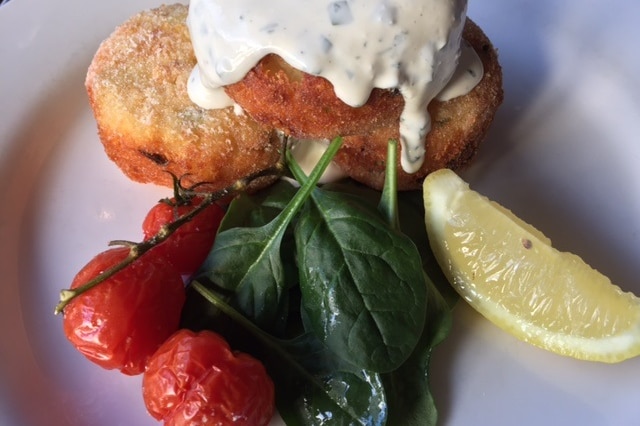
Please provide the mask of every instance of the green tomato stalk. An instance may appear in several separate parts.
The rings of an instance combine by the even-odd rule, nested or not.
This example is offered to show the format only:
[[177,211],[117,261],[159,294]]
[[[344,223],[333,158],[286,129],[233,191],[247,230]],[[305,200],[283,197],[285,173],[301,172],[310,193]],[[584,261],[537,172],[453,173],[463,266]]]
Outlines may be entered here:
[[283,138],[282,156],[277,163],[266,169],[240,179],[228,187],[215,192],[197,192],[197,184],[190,188],[183,188],[178,180],[174,175],[174,190],[178,204],[197,196],[203,199],[197,207],[168,224],[164,225],[153,237],[139,243],[123,240],[110,241],[109,246],[124,246],[129,247],[129,254],[123,261],[106,270],[88,282],[74,289],[64,289],[60,291],[59,301],[54,310],[54,314],[59,314],[63,312],[65,307],[76,297],[90,290],[130,265],[144,254],[167,239],[183,225],[191,220],[215,202],[234,194],[244,192],[249,185],[257,179],[268,176],[279,177],[285,174],[286,166],[284,154],[286,150],[287,138]]

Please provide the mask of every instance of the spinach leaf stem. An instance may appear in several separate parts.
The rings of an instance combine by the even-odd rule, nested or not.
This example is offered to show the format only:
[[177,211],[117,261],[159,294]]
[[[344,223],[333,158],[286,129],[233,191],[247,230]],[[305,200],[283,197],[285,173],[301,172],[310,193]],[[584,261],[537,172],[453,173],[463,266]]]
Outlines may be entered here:
[[400,230],[400,224],[398,210],[397,181],[397,140],[389,140],[388,144],[387,155],[385,179],[382,194],[378,208],[378,209],[391,227],[396,230]]

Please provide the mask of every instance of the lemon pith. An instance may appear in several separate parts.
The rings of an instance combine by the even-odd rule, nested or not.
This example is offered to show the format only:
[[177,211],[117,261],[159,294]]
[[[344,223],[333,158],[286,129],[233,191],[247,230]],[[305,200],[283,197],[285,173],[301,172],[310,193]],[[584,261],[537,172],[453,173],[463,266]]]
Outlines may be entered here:
[[640,299],[612,284],[609,279],[589,266],[579,257],[573,254],[556,250],[542,233],[518,218],[508,210],[474,191],[452,171],[444,169],[429,175],[424,183],[425,221],[431,245],[438,262],[454,288],[472,307],[494,323],[522,340],[557,353],[582,359],[607,362],[617,362],[640,354]]

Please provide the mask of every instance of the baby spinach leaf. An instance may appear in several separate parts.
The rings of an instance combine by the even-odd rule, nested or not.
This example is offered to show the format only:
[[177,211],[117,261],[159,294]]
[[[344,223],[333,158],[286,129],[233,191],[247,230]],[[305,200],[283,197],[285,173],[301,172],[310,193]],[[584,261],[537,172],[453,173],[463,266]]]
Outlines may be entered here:
[[[430,360],[434,347],[448,335],[451,325],[451,309],[459,298],[458,294],[453,290],[437,264],[430,248],[424,224],[424,206],[421,191],[403,191],[398,194],[399,214],[402,231],[414,241],[421,255],[425,272],[428,292],[425,328],[418,344],[408,360],[399,368],[383,376],[389,407],[389,416],[388,425],[429,426],[437,424],[437,409],[429,388],[430,368]],[[325,185],[323,189],[355,195],[373,208],[377,202],[380,193],[351,180]]]
[[259,328],[230,305],[218,294],[197,281],[191,281],[190,286],[220,311],[229,316],[262,344],[261,356],[275,385],[278,410],[288,425],[385,425],[387,413],[384,389],[379,375],[363,371],[348,372],[339,370],[341,361],[337,360],[310,334],[288,341],[275,338]]
[[430,361],[434,347],[444,339],[451,329],[451,312],[447,303],[431,281],[427,277],[428,292],[425,328],[419,342],[408,360],[398,369],[390,373],[384,374],[382,378],[387,395],[389,410],[389,417],[388,421],[390,425],[417,426],[433,426],[437,425],[438,412],[430,388]]
[[279,388],[277,401],[279,412],[289,426],[296,425],[385,425],[387,414],[386,395],[379,375],[359,369],[337,356],[318,340],[314,333],[306,333],[296,338],[278,341],[281,346],[305,371],[301,374],[300,370],[282,363],[283,359],[271,360],[268,365],[272,368],[277,367],[274,380]]
[[286,207],[297,192],[298,188],[288,181],[280,180],[270,186],[254,194],[241,194],[235,198],[229,205],[224,218],[219,227],[219,232],[236,227],[256,227],[264,225],[276,218]]
[[232,228],[218,234],[214,247],[203,265],[202,271],[198,274],[205,274],[209,279],[225,289],[235,291],[236,302],[244,314],[254,319],[257,324],[268,329],[276,323],[286,289],[284,278],[284,270],[280,256],[280,246],[287,224],[282,218],[264,226],[255,228]]
[[302,334],[290,339],[280,339],[279,343],[304,369],[313,374],[326,376],[336,371],[345,371],[357,373],[361,370],[350,364],[330,351],[313,333],[307,332],[303,332]]
[[[386,424],[387,412],[384,389],[379,375],[362,371],[357,374],[345,372],[336,372],[330,376],[316,378],[316,386],[308,382],[299,382],[297,386],[285,388],[285,392],[277,395],[277,401],[278,411],[288,426],[305,426],[309,425],[320,426],[343,426],[362,425],[381,426]],[[288,378],[287,383],[296,383]],[[277,387],[281,384],[276,380]]]
[[[430,247],[428,237],[424,223],[425,212],[422,191],[400,191],[398,195],[398,214],[401,230],[415,243],[422,258],[423,269],[439,292],[445,299],[451,309],[459,299],[459,295],[450,284],[437,262]],[[380,192],[353,181],[343,181],[324,185],[322,189],[354,195],[367,204],[374,207],[380,197]]]
[[310,195],[320,177],[341,145],[341,139],[337,138],[332,142],[307,180],[287,205],[270,223],[257,227],[233,227],[218,233],[213,248],[196,276],[205,278],[225,289],[235,291],[235,302],[242,312],[253,319],[257,324],[266,329],[270,329],[281,320],[280,314],[286,305],[287,287],[285,280],[285,272],[280,254],[282,240],[289,225]]
[[[219,232],[236,227],[250,228],[263,226],[275,219],[287,206],[298,190],[291,182],[280,180],[271,186],[253,194],[242,194],[235,198],[230,204],[224,219],[221,224]],[[288,226],[280,243],[279,254],[281,258],[284,277],[284,287],[290,288],[298,283],[298,273],[294,257],[295,252],[292,228]],[[273,325],[269,330],[279,335],[282,334],[287,326],[287,320],[290,313],[291,303],[287,307],[283,302],[278,312],[278,318],[284,322]]]
[[[363,369],[379,372],[386,372],[397,368],[411,353],[422,332],[424,320],[426,289],[420,256],[412,241],[397,230],[397,205],[394,188],[395,167],[390,167],[391,178],[377,211],[373,212],[363,202],[345,194],[315,189],[311,196],[312,202],[305,206],[294,231],[300,275],[300,285],[305,323],[331,350]],[[295,161],[290,161],[290,169],[296,179],[302,183],[308,179]],[[396,146],[390,142],[389,154],[394,155]]]
[[444,298],[450,309],[454,306],[459,299],[459,295],[450,284],[439,265],[430,247],[425,225],[424,222],[425,213],[424,208],[423,196],[421,191],[408,191],[400,193],[399,200],[400,206],[399,210],[403,233],[409,236],[416,245],[422,257],[422,265],[425,272],[437,290]]
[[[230,205],[213,251],[192,287],[214,304],[215,321],[220,325],[220,310],[234,326],[228,327],[233,336],[245,335],[238,327],[256,337],[250,347],[264,361],[275,383],[278,408],[288,425],[434,425],[437,414],[428,386],[430,358],[433,348],[449,331],[449,308],[422,269],[429,265],[423,207],[403,193],[396,195],[392,181],[383,195],[356,185],[347,185],[338,192],[328,190],[342,185],[328,185],[318,190],[310,182],[319,176],[316,169],[308,179],[293,162],[290,166],[303,188],[299,191],[283,181],[252,196],[241,196]],[[298,325],[275,337],[273,325],[285,315]],[[288,264],[291,272],[300,268],[300,286],[285,273]],[[186,322],[204,325],[197,315],[186,318]],[[397,230],[398,219],[407,236]],[[291,239],[293,223],[295,243]]]
[[409,238],[391,229],[381,217],[341,194],[317,189],[312,194],[313,204],[307,206],[301,214],[294,232],[298,257],[302,303],[313,331],[331,350],[364,369],[381,372],[390,371],[396,368],[410,355],[422,332],[425,312],[426,287],[419,254]]

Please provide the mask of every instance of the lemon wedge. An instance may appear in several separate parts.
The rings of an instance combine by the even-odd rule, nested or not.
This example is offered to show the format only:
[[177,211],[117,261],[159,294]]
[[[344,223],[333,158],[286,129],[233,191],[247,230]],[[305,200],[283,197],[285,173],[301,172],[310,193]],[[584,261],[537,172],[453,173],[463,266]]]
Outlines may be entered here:
[[592,268],[576,255],[554,249],[549,239],[505,208],[469,188],[468,184],[451,170],[443,169],[429,175],[424,182],[425,223],[433,251],[442,269],[456,291],[476,310],[498,326],[520,339],[558,354],[591,361],[616,362],[640,355],[640,298],[613,285],[607,277]]

